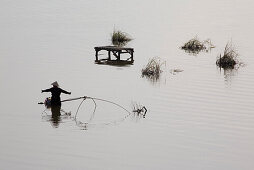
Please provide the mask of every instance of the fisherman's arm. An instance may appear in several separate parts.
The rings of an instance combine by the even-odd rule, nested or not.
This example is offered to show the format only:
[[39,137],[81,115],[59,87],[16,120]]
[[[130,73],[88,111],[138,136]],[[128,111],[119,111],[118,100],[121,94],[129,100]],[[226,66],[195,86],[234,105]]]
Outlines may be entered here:
[[46,92],[51,92],[51,88],[49,89],[41,90],[41,93]]
[[71,92],[68,92],[62,89],[61,90],[62,93],[69,94],[70,96]]

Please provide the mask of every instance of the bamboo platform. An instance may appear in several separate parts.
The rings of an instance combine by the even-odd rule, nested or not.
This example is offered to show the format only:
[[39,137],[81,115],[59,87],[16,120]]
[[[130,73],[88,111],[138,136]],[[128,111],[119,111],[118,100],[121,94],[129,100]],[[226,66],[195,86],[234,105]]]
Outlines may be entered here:
[[[96,59],[95,62],[99,64],[115,64],[119,63],[124,64],[131,64],[135,61],[134,60],[133,56],[134,50],[133,48],[120,47],[114,46],[102,46],[98,47],[94,47],[96,53],[95,54]],[[99,52],[101,51],[104,50],[108,52],[108,58],[106,59],[99,59]],[[130,54],[130,57],[125,60],[122,60],[121,58],[121,54],[123,54],[126,53]],[[114,58],[116,59],[112,59],[112,56],[116,57]]]

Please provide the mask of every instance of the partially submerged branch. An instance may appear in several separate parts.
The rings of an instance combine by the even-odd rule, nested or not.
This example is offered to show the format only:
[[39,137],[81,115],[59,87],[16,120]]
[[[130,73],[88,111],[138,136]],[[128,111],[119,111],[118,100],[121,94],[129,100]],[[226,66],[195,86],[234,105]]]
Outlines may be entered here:
[[133,108],[133,113],[136,113],[139,117],[139,115],[143,115],[143,118],[145,118],[145,116],[147,112],[147,111],[146,107],[136,103],[134,103],[132,104]]

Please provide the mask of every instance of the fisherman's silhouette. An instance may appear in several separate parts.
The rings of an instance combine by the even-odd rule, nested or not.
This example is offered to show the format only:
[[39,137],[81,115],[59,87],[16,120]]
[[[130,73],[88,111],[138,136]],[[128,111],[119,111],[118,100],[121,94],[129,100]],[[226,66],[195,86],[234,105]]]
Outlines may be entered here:
[[58,127],[60,119],[61,113],[60,114],[61,108],[61,99],[60,97],[61,93],[70,94],[72,93],[70,92],[68,92],[58,87],[60,86],[58,85],[57,81],[56,81],[51,84],[54,87],[40,91],[43,93],[44,92],[51,92],[52,96],[51,97],[51,101],[50,105],[52,114],[52,122],[54,127]]
[[60,97],[61,93],[70,94],[72,93],[70,92],[68,92],[60,88],[59,87],[59,83],[58,85],[57,81],[54,82],[50,85],[53,85],[53,87],[45,90],[40,91],[43,93],[44,92],[51,92],[52,96],[51,97],[51,106],[61,106],[61,101]]

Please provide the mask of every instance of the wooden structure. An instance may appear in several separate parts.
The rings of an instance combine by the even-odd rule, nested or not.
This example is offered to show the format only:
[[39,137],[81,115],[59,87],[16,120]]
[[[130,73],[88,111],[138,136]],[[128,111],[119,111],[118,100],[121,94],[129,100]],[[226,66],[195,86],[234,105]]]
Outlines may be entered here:
[[[133,56],[134,50],[133,48],[129,48],[113,46],[102,46],[98,47],[94,47],[96,53],[95,54],[96,59],[95,62],[100,63],[102,62],[100,61],[105,61],[105,60],[112,63],[113,62],[123,62],[130,63],[130,64],[134,62]],[[103,59],[99,60],[99,52],[103,50],[106,50],[108,53],[108,57],[107,59]],[[130,58],[129,58],[125,60],[121,60],[121,54],[123,54],[126,53],[130,54]],[[116,59],[117,60],[112,60],[112,58],[111,54],[113,54],[113,55]]]

